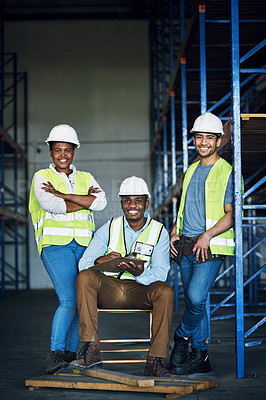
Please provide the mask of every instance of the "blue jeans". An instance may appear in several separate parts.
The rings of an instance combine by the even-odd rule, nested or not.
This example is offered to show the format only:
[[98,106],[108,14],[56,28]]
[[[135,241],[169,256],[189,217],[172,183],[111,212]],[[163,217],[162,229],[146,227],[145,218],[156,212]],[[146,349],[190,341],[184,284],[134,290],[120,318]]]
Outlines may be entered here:
[[197,348],[203,350],[207,350],[208,324],[206,305],[207,296],[219,270],[223,260],[217,260],[205,262],[198,265],[194,254],[187,256],[182,256],[180,267],[181,277],[184,289],[185,303],[185,311],[181,322],[176,331],[178,336],[191,338],[192,348]]
[[41,258],[53,284],[59,300],[59,306],[56,311],[52,322],[51,341],[51,351],[58,350],[68,350],[76,353],[79,341],[78,326],[78,316],[76,298],[76,279],[78,271],[78,263],[84,252],[86,247],[80,245],[74,240],[68,244],[60,246],[53,245],[43,248],[42,251]]

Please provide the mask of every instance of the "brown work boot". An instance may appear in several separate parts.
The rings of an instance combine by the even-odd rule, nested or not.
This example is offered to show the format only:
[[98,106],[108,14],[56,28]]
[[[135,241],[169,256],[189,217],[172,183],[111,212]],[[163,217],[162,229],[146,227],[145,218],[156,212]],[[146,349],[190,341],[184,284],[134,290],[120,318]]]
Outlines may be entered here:
[[147,356],[144,373],[145,376],[149,376],[166,377],[176,377],[175,375],[170,373],[168,369],[165,366],[162,358],[160,357],[153,357],[149,355],[147,355]]
[[83,346],[78,355],[77,359],[72,361],[69,365],[70,367],[80,369],[87,369],[102,363],[101,359],[100,348],[99,342],[85,342]]

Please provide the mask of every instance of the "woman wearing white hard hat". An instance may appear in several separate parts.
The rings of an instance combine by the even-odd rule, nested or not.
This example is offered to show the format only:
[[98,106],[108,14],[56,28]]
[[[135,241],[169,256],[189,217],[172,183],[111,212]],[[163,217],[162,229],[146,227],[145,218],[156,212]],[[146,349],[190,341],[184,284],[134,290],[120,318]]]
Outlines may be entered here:
[[39,253],[46,269],[52,281],[59,300],[59,304],[53,319],[51,337],[51,350],[47,359],[47,373],[51,373],[64,367],[75,358],[79,340],[78,331],[78,316],[76,304],[76,290],[75,286],[78,269],[78,263],[93,236],[95,229],[93,211],[101,211],[107,204],[105,194],[91,174],[87,172],[78,171],[72,163],[75,151],[80,145],[76,131],[71,126],[64,124],[59,124],[52,129],[46,142],[50,148],[50,155],[53,161],[48,168],[39,170],[33,177],[30,196],[29,207],[35,232],[35,237]]

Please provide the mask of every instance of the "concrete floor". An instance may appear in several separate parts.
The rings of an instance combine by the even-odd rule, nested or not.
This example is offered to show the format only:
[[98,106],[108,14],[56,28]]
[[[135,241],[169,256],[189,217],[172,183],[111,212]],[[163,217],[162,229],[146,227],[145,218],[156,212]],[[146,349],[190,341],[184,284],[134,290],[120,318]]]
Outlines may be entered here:
[[[0,302],[1,339],[0,354],[1,358],[0,369],[0,400],[24,400],[28,399],[45,400],[51,399],[64,400],[88,399],[103,400],[134,400],[165,399],[163,394],[136,393],[67,389],[42,389],[31,393],[24,385],[25,380],[45,374],[45,361],[49,348],[49,339],[52,316],[57,304],[57,300],[53,291],[48,290],[22,292],[16,296],[12,294],[7,294],[6,299]],[[234,321],[229,319],[212,323],[212,340],[209,346],[209,352],[212,369],[212,373],[195,375],[188,377],[195,379],[216,379],[219,387],[181,397],[188,400],[233,399],[249,400],[254,399],[258,400],[266,398],[266,343],[245,350],[245,379],[236,379],[235,368],[234,335]],[[125,332],[124,337],[132,332],[137,337],[139,327],[143,337],[148,320],[148,316],[124,315],[117,330],[117,323],[114,317],[103,315],[100,321],[100,330],[101,338],[109,338],[117,333]],[[112,365],[104,364],[105,368],[138,375],[143,375],[144,364],[124,364]],[[253,334],[253,341],[257,337],[266,337],[266,326],[264,325]],[[171,340],[176,325],[180,319],[181,313],[175,313],[171,330]],[[248,321],[247,328],[252,325],[251,320]]]

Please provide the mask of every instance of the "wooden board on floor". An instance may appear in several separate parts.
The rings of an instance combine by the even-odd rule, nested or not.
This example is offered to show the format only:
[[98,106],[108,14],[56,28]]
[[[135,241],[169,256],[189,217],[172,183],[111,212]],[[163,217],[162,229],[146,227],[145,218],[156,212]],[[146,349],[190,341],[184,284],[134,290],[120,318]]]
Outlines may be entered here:
[[163,381],[167,380],[167,382],[173,382],[171,381],[177,382],[181,382],[179,383],[185,382],[187,383],[188,382],[194,386],[194,390],[203,390],[215,387],[219,386],[218,385],[216,381],[217,380],[211,379],[213,380],[205,380],[185,379],[180,379],[179,377],[175,378],[171,378],[155,377],[155,381]]
[[[156,380],[161,382],[165,381],[170,382],[175,382],[186,383],[189,381],[185,379],[181,379],[177,376],[173,378],[165,377],[150,377],[150,378],[123,373],[100,368],[91,368],[93,369],[81,370],[76,369],[72,370],[73,373],[102,379],[110,381],[122,383],[134,386],[145,387],[154,386]],[[207,381],[190,379],[189,382],[193,386],[193,390],[202,390],[217,386],[216,380],[211,380]]]
[[[207,384],[208,381],[203,381],[177,380],[173,379],[169,380],[165,379],[161,380],[155,380],[155,385],[148,387],[141,387],[120,383],[116,383],[100,379],[77,374],[65,374],[63,375],[49,375],[28,379],[25,382],[25,386],[29,387],[29,390],[34,390],[42,388],[53,388],[76,389],[98,390],[132,392],[155,393],[161,393],[167,395],[173,395],[168,398],[173,398],[192,393],[196,390],[205,390],[209,388]],[[216,381],[211,381],[213,382],[212,386],[216,386]]]
[[150,379],[144,377],[136,376],[124,373],[98,368],[92,368],[88,369],[80,370],[76,369],[72,370],[73,373],[92,377],[114,382],[116,382],[138,387],[150,387],[154,386],[154,379],[150,378]]

